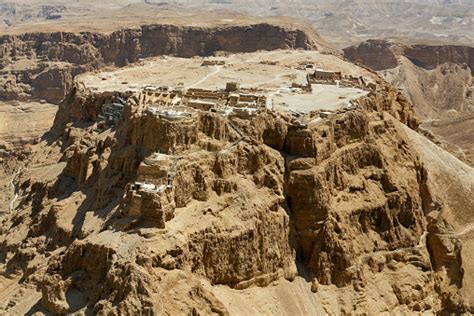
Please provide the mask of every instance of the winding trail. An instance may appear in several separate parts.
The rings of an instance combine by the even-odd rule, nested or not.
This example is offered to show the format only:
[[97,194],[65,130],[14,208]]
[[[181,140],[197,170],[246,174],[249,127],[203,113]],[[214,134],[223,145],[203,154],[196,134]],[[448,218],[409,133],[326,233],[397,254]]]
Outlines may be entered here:
[[10,201],[9,206],[9,212],[10,212],[14,211],[15,207],[15,203],[19,196],[17,190],[16,185],[15,187],[14,181],[21,171],[21,168],[19,168],[19,170],[15,173],[10,181],[10,186],[11,184],[12,189],[15,194],[12,200]]
[[420,239],[418,245],[409,247],[401,248],[393,250],[383,250],[377,251],[370,253],[365,253],[360,255],[355,259],[354,264],[348,269],[363,265],[365,260],[366,260],[375,255],[387,255],[391,254],[400,253],[406,251],[421,249],[426,248],[427,239],[428,233],[426,230],[420,237]]
[[188,89],[191,88],[193,88],[206,81],[207,80],[211,77],[217,74],[221,71],[221,67],[217,65],[214,65],[215,69],[214,71],[208,74],[203,78],[197,82],[188,87]]
[[474,231],[474,224],[470,224],[470,225],[465,228],[465,229],[458,233],[446,234],[436,234],[441,237],[452,238],[458,238],[471,232],[472,231]]
[[229,120],[228,123],[239,135],[242,138],[246,137],[245,136],[243,132]]
[[[418,245],[410,247],[396,249],[394,250],[386,250],[378,251],[370,253],[365,253],[356,258],[354,264],[349,268],[355,268],[353,267],[362,265],[364,261],[375,255],[385,255],[389,254],[398,253],[405,251],[427,248],[427,238],[429,232],[425,231],[420,238]],[[449,238],[458,238],[469,233],[474,230],[474,224],[471,224],[462,231],[458,233],[446,234],[436,234],[437,236]]]

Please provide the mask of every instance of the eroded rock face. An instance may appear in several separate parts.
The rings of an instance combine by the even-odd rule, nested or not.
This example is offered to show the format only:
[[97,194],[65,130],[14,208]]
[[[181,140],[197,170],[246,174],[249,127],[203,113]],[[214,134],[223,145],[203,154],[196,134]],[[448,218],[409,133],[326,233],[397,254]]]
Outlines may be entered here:
[[[308,125],[302,125],[292,116],[262,109],[249,119],[202,112],[177,120],[147,112],[139,95],[130,95],[117,127],[104,129],[96,122],[103,104],[116,96],[83,91],[76,87],[62,104],[56,118],[54,133],[65,167],[54,181],[23,184],[25,198],[18,213],[8,220],[0,245],[10,272],[27,276],[27,280],[41,289],[41,307],[56,314],[88,310],[98,314],[121,314],[201,313],[227,315],[227,307],[213,293],[213,287],[224,286],[240,291],[256,286],[265,288],[274,282],[304,277],[315,298],[329,295],[339,298],[339,313],[380,312],[394,310],[461,313],[464,305],[458,294],[459,272],[454,270],[459,258],[459,247],[435,236],[444,229],[428,221],[427,216],[434,211],[426,184],[426,171],[398,122],[417,128],[411,105],[398,93],[389,88],[380,90],[358,100],[358,106]],[[20,245],[11,234],[22,234]],[[37,264],[47,256],[47,267]]]
[[[468,114],[472,114],[473,107],[472,92],[472,76],[474,72],[474,48],[467,46],[445,45],[438,46],[432,45],[408,45],[380,40],[361,43],[358,47],[349,47],[344,50],[346,58],[354,62],[358,62],[377,71],[389,82],[400,89],[415,107],[416,114],[422,119],[439,119],[443,120],[448,116],[454,117],[460,120]],[[460,141],[457,145],[467,151],[464,145]],[[457,122],[448,122],[455,127]]]
[[474,74],[474,48],[472,47],[456,45],[441,45],[437,46],[423,45],[416,45],[405,50],[405,56],[411,60],[414,64],[427,69],[434,69],[438,66],[449,62],[460,65],[465,64],[471,69],[471,74]]
[[344,49],[344,53],[345,57],[354,62],[357,62],[367,66],[376,71],[381,70],[393,68],[397,66],[398,62],[396,57],[392,50],[392,46],[389,42],[381,40],[370,40],[360,44],[357,46],[352,46]]
[[[356,277],[349,268],[360,255],[366,252],[375,252],[416,246],[425,226],[420,198],[418,192],[417,171],[419,164],[406,145],[404,139],[392,139],[391,135],[384,142],[368,144],[363,139],[370,136],[368,131],[358,142],[350,143],[337,150],[320,164],[309,169],[293,170],[290,174],[288,198],[290,198],[297,233],[301,241],[301,257],[322,284],[336,284],[341,286],[351,282]],[[400,155],[411,161],[411,165],[387,165],[394,157],[383,155],[389,153],[384,146],[393,141],[392,146],[400,146]],[[412,174],[408,178],[412,182],[400,182],[400,174]],[[366,236],[360,240],[360,244],[347,236]],[[383,138],[385,133],[394,134],[388,126],[379,137]]]

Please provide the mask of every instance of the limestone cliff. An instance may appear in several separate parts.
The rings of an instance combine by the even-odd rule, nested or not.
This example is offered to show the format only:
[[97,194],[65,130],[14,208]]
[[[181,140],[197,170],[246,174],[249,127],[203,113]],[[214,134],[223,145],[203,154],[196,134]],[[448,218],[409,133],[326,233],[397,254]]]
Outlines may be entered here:
[[351,61],[360,63],[380,73],[386,80],[403,91],[404,93],[414,105],[417,113],[421,119],[431,119],[446,116],[448,110],[463,113],[472,112],[474,108],[472,77],[474,73],[474,48],[466,46],[444,45],[408,45],[400,43],[381,40],[370,40],[359,45],[344,49],[344,56]]
[[369,67],[374,70],[383,70],[395,68],[397,65],[397,60],[399,56],[404,56],[418,66],[428,69],[434,69],[439,66],[446,63],[465,64],[471,69],[472,74],[474,74],[474,47],[458,45],[429,45],[415,44],[411,45],[383,40],[369,40],[356,46],[348,47],[344,49],[344,56],[351,61],[360,63]]

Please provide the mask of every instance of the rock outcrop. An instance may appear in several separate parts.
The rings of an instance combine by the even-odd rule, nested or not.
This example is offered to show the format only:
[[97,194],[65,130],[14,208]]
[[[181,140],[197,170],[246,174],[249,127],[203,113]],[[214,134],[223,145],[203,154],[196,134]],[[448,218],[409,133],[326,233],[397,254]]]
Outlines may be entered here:
[[428,119],[446,117],[447,111],[463,113],[472,112],[474,108],[472,78],[474,71],[474,48],[466,46],[444,45],[439,46],[421,45],[409,45],[381,40],[370,40],[359,45],[344,49],[344,56],[351,61],[359,63],[379,72],[388,82],[401,89],[414,105],[419,118]]
[[462,274],[455,270],[460,257],[460,245],[448,238],[438,238],[444,225],[427,220],[435,211],[426,184],[426,170],[399,123],[416,128],[412,107],[401,94],[387,87],[359,99],[358,106],[308,125],[302,125],[290,115],[264,110],[245,120],[237,115],[223,116],[216,113],[197,112],[188,117],[174,120],[147,112],[139,94],[119,95],[128,100],[117,128],[105,128],[97,120],[103,104],[118,96],[112,93],[94,93],[75,87],[60,107],[51,136],[62,157],[63,169],[54,180],[26,180],[21,186],[24,198],[17,212],[6,217],[0,244],[8,274],[21,276],[42,291],[38,309],[58,314],[85,311],[97,313],[132,313],[136,314],[185,313],[228,314],[228,308],[213,292],[214,287],[225,286],[241,292],[254,287],[265,288],[276,282],[291,282],[303,275],[316,300],[329,293],[339,298],[337,313],[399,311],[456,313],[466,311],[459,290]]

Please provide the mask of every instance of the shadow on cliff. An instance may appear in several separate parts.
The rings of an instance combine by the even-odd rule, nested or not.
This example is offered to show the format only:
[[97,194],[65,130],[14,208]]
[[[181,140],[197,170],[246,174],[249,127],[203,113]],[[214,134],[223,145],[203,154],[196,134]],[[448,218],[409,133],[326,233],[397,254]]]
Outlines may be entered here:
[[290,160],[297,158],[298,157],[287,152],[279,150],[280,154],[281,154],[285,161],[284,188],[284,193],[285,201],[284,208],[289,218],[290,232],[288,237],[288,241],[291,248],[295,254],[295,263],[297,270],[298,276],[302,277],[306,282],[312,282],[313,278],[311,273],[307,266],[306,266],[304,258],[302,256],[300,247],[299,242],[299,238],[296,230],[294,218],[292,210],[292,200],[288,193],[289,177],[289,169],[288,164]]
[[[115,214],[111,214],[120,205],[123,195],[124,189],[120,188],[116,189],[113,195],[105,202],[101,201],[98,205],[98,197],[101,195],[98,189],[94,184],[81,191],[85,196],[85,198],[79,206],[72,221],[73,227],[73,235],[78,238],[85,238],[91,231],[87,227],[90,220],[101,220],[100,230],[106,229],[113,222],[112,219],[116,217]],[[105,204],[101,207],[96,206],[103,203]],[[87,218],[88,213],[91,218]]]
[[41,297],[25,314],[25,316],[31,316],[39,314],[47,315],[51,315],[53,314],[49,313],[43,309],[41,302]]

